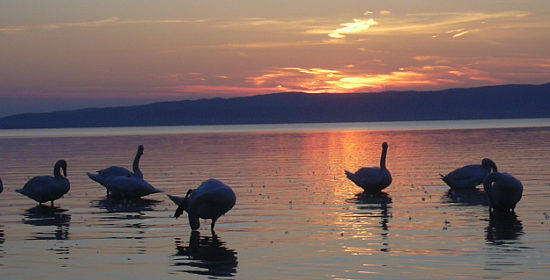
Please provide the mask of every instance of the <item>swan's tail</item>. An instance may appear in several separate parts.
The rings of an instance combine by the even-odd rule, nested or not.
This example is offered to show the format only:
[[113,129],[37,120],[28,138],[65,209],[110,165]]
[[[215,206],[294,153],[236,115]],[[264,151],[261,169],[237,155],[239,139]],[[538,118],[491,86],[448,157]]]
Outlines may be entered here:
[[350,172],[346,170],[344,170],[345,172],[346,177],[353,182],[357,184],[356,179],[356,178],[355,174]]
[[163,192],[163,191],[156,188],[152,186],[151,187],[151,194],[155,193],[159,193]]
[[175,204],[179,206],[180,205],[182,204],[185,199],[184,197],[175,196],[168,194],[167,195]]
[[448,177],[447,179],[447,176],[440,174],[438,175],[440,175],[440,179],[448,185],[451,186],[451,182],[450,184]]
[[185,198],[171,195],[169,194],[166,195],[178,206],[178,207],[175,212],[174,215],[175,218],[177,218],[183,214],[184,210],[184,204]]
[[103,177],[98,174],[92,174],[88,172],[86,173],[89,178],[98,183],[102,185],[104,185],[104,181]]

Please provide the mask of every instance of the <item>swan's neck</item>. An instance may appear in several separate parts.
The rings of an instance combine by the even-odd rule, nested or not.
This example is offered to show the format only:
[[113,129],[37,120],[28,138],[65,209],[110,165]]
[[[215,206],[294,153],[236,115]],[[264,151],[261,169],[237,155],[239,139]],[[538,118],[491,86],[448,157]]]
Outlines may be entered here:
[[493,203],[493,192],[492,185],[495,180],[496,176],[497,173],[490,173],[484,178],[483,183],[484,190],[489,200],[490,207]]
[[139,161],[142,154],[143,153],[137,152],[133,162],[133,167],[134,177],[142,177],[142,174],[139,168]]
[[383,148],[380,161],[380,168],[382,169],[386,169],[386,160],[387,148]]
[[54,176],[55,178],[59,178],[62,177],[61,172],[61,164],[57,163],[56,164],[54,167]]

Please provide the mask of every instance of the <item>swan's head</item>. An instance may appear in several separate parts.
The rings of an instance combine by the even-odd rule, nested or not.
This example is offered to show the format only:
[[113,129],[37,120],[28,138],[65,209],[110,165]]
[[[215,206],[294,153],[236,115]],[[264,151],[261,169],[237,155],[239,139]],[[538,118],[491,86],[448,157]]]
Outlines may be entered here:
[[56,164],[57,167],[62,169],[63,171],[64,176],[67,176],[67,162],[64,160],[59,160]]
[[139,145],[137,149],[138,149],[138,153],[141,154],[143,154],[144,148],[144,146],[143,145]]
[[176,210],[174,217],[177,218],[182,214],[183,214],[183,211],[187,209],[188,205],[188,199],[193,190],[191,188],[187,193],[185,197],[181,203]]
[[482,166],[490,172],[497,172],[498,170],[496,165],[491,159],[485,158],[484,158],[481,163]]
[[387,142],[383,142],[382,144],[382,148],[386,150],[387,148],[388,150],[388,146]]

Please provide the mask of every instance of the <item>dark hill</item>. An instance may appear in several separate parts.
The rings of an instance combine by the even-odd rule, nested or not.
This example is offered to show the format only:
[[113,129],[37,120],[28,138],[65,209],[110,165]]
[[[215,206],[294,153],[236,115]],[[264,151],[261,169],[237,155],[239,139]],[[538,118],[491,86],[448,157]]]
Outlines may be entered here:
[[92,108],[70,111],[61,111],[48,113],[22,114],[0,118],[0,128],[56,128],[81,127],[144,126],[234,124],[301,123],[324,122],[357,122],[380,121],[485,119],[520,118],[550,118],[550,83],[541,85],[510,85],[423,92],[410,91],[406,92],[363,93],[351,94],[325,94],[281,93],[224,99],[220,98],[156,103],[147,105],[124,107]]

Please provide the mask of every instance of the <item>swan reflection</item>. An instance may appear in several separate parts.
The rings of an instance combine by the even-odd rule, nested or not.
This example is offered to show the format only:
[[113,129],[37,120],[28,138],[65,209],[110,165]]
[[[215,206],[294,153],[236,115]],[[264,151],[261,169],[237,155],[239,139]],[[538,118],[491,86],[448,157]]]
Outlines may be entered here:
[[489,223],[486,229],[486,239],[490,244],[499,245],[504,244],[508,241],[518,240],[520,236],[524,234],[522,223],[518,218],[516,214],[512,212],[497,212],[490,213]]
[[[3,245],[5,241],[3,226],[1,224],[0,226],[0,245]],[[3,258],[4,253],[3,246],[0,246],[0,258]],[[2,265],[1,263],[0,266]]]
[[442,199],[443,202],[452,203],[456,203],[461,205],[470,206],[475,206],[479,205],[486,206],[488,205],[488,201],[485,194],[481,191],[477,189],[451,189],[447,191]]
[[107,210],[107,212],[112,213],[139,213],[143,211],[153,211],[156,204],[160,203],[160,201],[147,199],[135,198],[123,198],[110,196],[104,199],[96,201],[93,201],[94,206],[98,208]]
[[49,232],[44,230],[34,233],[31,239],[36,240],[69,240],[69,226],[71,218],[71,214],[66,214],[67,209],[57,208],[53,208],[41,205],[39,205],[25,211],[23,220],[23,223],[39,227],[55,226],[55,232]]
[[[390,209],[391,209],[392,198],[385,192],[375,193],[363,192],[355,195],[354,198],[346,200],[349,202],[357,204],[357,208],[354,211],[355,224],[371,227],[374,224],[370,221],[374,218],[379,220],[378,225],[379,223],[381,229],[380,233],[382,249],[380,248],[381,253],[390,251],[388,242],[389,220],[391,217]],[[361,251],[371,251],[371,249],[357,249]],[[372,228],[368,231],[373,232]]]
[[174,256],[174,265],[177,271],[203,275],[230,277],[235,275],[238,263],[237,258],[237,252],[231,249],[226,248],[225,244],[215,233],[211,236],[205,236],[201,237],[199,231],[192,231],[189,242],[186,247],[180,238],[175,239],[177,253]]

